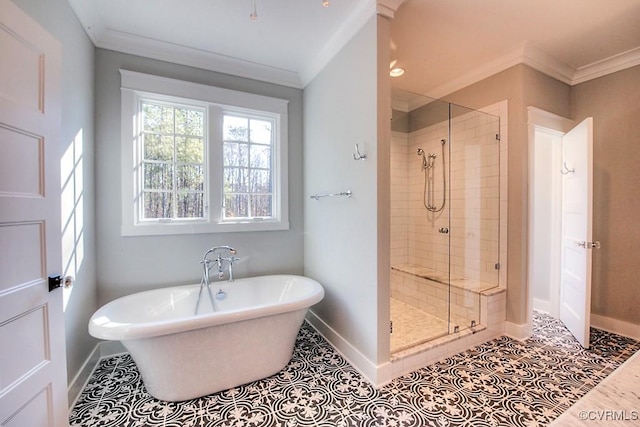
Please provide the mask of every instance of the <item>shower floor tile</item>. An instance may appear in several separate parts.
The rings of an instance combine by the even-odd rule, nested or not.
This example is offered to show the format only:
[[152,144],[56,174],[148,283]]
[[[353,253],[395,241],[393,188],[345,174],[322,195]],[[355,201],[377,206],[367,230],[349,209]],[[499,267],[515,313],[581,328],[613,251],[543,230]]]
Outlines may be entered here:
[[393,327],[390,339],[390,350],[392,354],[415,346],[442,336],[446,335],[448,331],[448,325],[446,321],[414,307],[395,298],[391,298],[390,315]]
[[542,313],[534,313],[534,335],[525,343],[501,337],[396,379],[378,390],[372,386],[307,323],[301,328],[291,362],[285,369],[272,377],[208,396],[183,402],[164,402],[153,398],[146,391],[135,364],[128,354],[104,358],[99,363],[70,413],[70,426],[97,427],[131,426],[164,427],[267,426],[283,427],[304,426],[332,427],[339,426],[471,426],[543,426],[555,419],[640,348],[638,341],[595,329],[591,329],[592,349],[586,350],[581,348],[560,322]]

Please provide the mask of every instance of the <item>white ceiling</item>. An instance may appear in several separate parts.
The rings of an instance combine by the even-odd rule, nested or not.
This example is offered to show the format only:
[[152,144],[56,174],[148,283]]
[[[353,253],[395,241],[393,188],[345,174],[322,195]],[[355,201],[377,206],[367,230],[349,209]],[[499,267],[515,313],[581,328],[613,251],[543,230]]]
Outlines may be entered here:
[[375,0],[333,0],[329,7],[322,7],[322,0],[256,0],[257,20],[251,21],[252,0],[68,0],[90,38],[99,47],[150,57],[296,87],[303,87],[317,73],[333,54],[332,50],[341,45],[341,41],[350,39],[375,12]]
[[[406,0],[396,12],[392,25],[392,59],[407,70],[405,75],[392,81],[394,87],[435,97],[441,96],[517,63],[526,63],[570,85],[640,63],[640,0]],[[376,12],[376,0],[331,0],[328,8],[322,7],[321,0],[256,0],[258,20],[250,21],[251,0],[68,0],[96,46],[276,83],[294,87],[304,87],[349,38]],[[403,0],[377,0],[378,4],[392,5]]]

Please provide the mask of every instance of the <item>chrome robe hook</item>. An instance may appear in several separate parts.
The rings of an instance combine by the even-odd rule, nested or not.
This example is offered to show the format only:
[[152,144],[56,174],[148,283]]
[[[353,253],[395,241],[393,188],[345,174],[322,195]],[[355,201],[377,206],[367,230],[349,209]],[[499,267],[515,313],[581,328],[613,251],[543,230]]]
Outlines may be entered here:
[[563,162],[563,167],[561,171],[562,174],[564,175],[568,174],[575,173],[575,168],[571,169],[568,168],[566,162]]
[[356,160],[366,160],[367,156],[366,154],[361,154],[359,151],[359,149],[358,144],[355,144],[355,151],[353,154],[353,159]]

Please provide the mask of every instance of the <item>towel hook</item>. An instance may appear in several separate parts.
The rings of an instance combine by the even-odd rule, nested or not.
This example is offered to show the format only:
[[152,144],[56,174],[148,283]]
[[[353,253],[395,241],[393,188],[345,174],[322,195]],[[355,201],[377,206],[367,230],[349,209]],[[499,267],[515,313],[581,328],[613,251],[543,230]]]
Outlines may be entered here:
[[367,156],[366,154],[362,154],[359,152],[359,148],[357,142],[355,145],[355,151],[353,154],[353,159],[356,160],[366,160]]
[[575,173],[575,168],[571,169],[568,168],[566,162],[563,162],[563,167],[561,171],[562,174],[564,175],[568,174]]

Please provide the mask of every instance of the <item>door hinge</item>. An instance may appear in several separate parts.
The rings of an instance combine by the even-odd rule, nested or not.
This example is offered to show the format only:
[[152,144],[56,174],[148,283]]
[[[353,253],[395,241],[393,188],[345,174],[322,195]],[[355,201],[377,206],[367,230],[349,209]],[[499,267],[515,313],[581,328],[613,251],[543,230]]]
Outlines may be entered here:
[[62,286],[63,279],[62,277],[58,275],[59,276],[49,276],[48,279],[49,292],[51,292],[56,289]]
[[502,140],[501,139],[501,135],[498,133],[496,134],[495,135],[495,139],[498,141]]
[[495,263],[494,268],[496,269],[494,270],[499,270],[500,268],[500,263]]
[[389,325],[390,327],[390,333],[393,333],[393,321],[390,321]]

